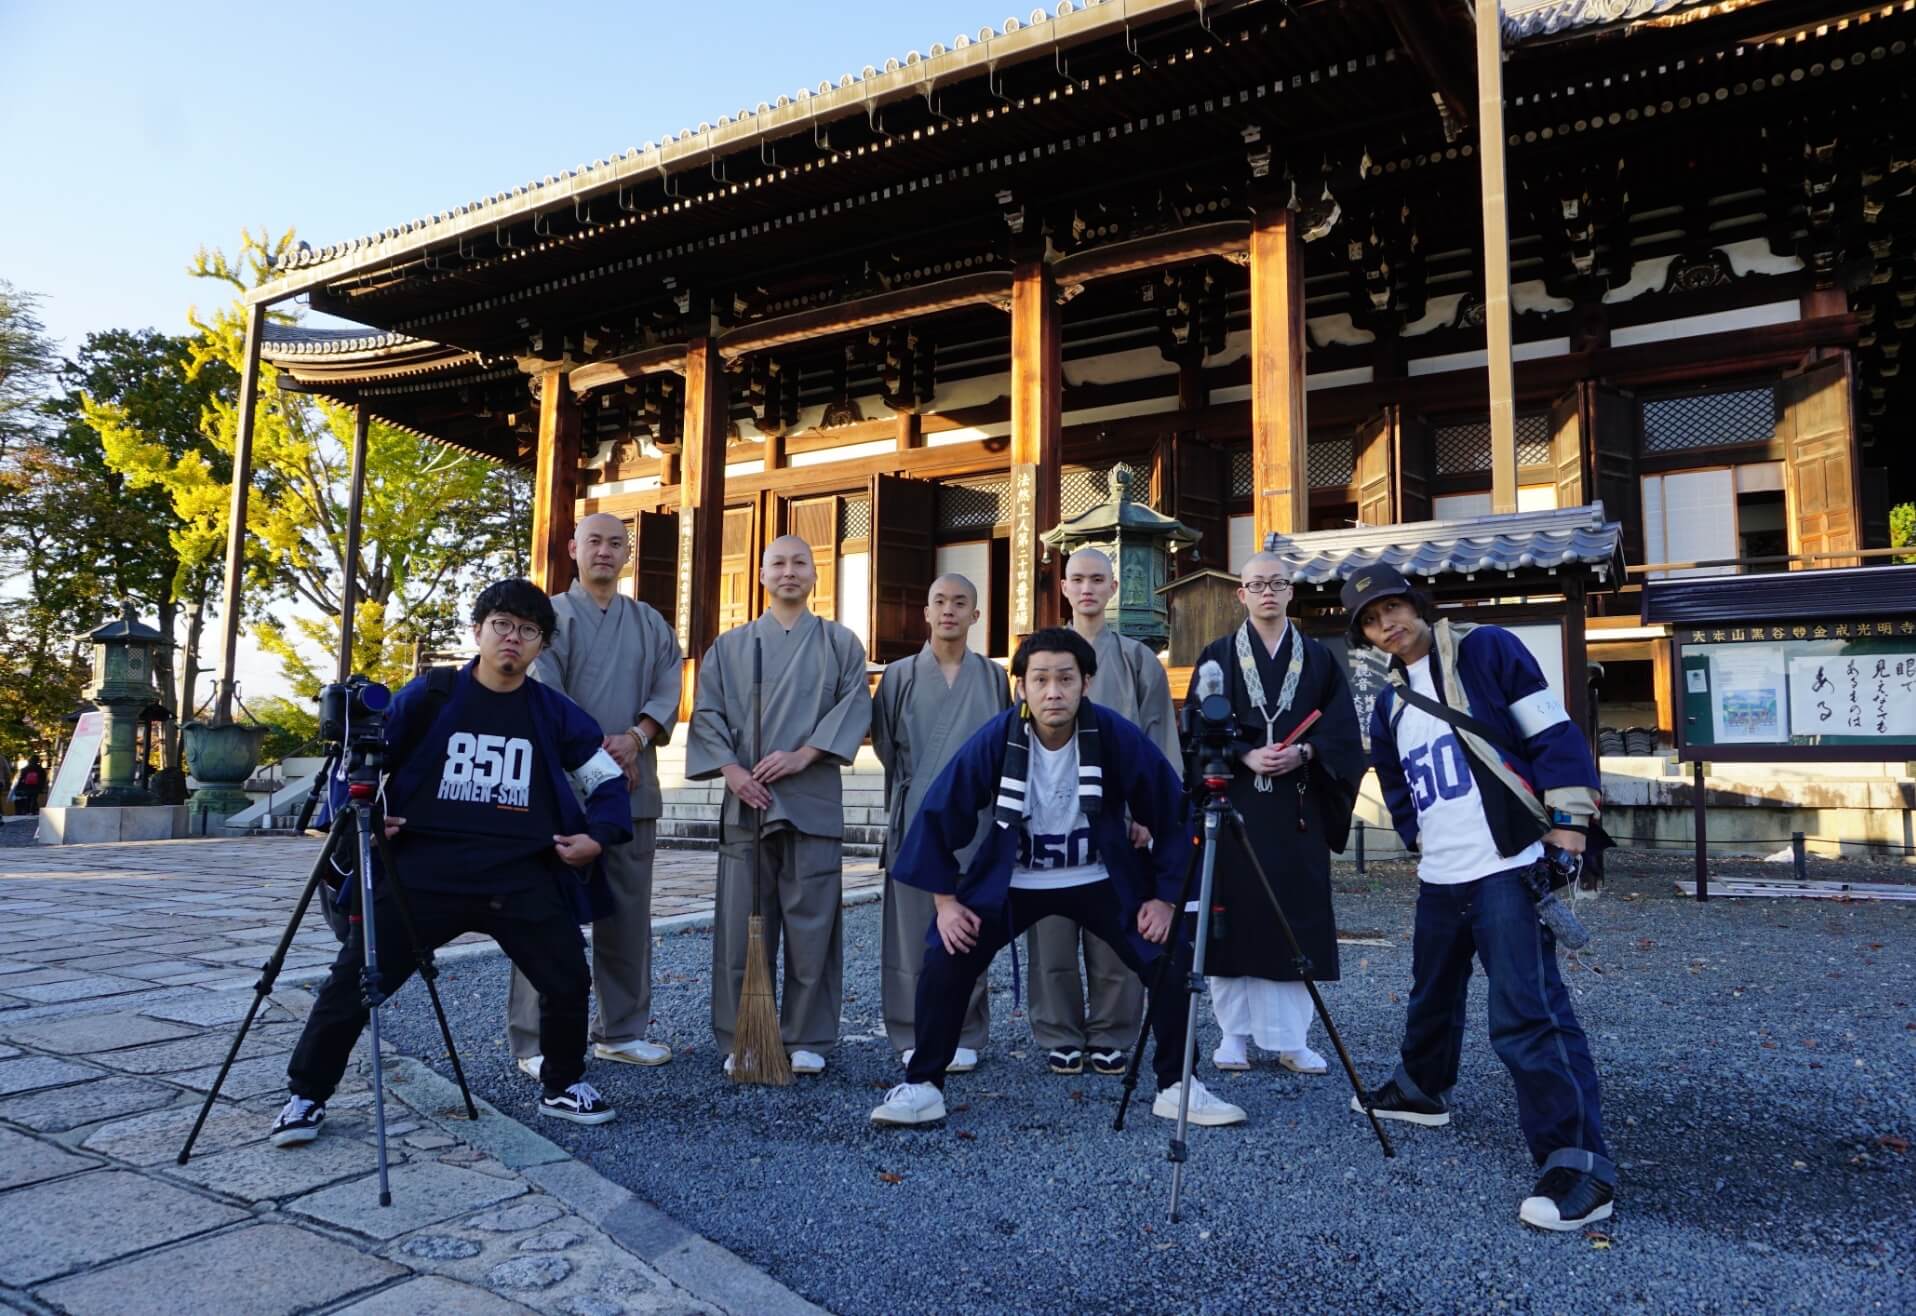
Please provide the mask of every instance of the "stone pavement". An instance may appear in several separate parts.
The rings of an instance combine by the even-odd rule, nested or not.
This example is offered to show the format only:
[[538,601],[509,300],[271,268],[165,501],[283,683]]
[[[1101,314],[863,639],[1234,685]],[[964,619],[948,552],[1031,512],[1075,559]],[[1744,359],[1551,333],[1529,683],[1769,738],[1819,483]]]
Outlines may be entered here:
[[[500,1313],[533,1311],[583,1316],[635,1313],[816,1311],[760,1271],[685,1229],[482,1101],[479,1122],[467,1121],[456,1089],[424,1066],[394,1055],[387,1062],[392,1208],[378,1207],[365,1044],[314,1145],[276,1150],[263,1137],[284,1097],[284,1067],[311,996],[297,984],[321,977],[337,946],[315,913],[298,933],[273,997],[262,1008],[187,1166],[175,1159],[319,849],[317,840],[260,838],[0,850],[0,1219],[0,1311],[94,1313]],[[713,854],[661,851],[655,907],[665,928],[710,919]],[[879,875],[869,863],[847,870],[848,902],[875,897]],[[475,938],[447,955],[490,953],[491,942]]]

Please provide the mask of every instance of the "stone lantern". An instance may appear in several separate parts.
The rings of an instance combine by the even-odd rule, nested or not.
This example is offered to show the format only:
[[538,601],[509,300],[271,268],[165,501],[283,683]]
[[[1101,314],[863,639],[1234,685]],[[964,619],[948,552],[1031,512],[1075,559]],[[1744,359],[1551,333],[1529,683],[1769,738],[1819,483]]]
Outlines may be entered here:
[[1111,558],[1120,588],[1107,612],[1108,623],[1117,631],[1162,652],[1169,640],[1168,612],[1160,590],[1170,578],[1170,555],[1198,541],[1199,533],[1133,498],[1144,477],[1122,462],[1111,471],[1108,500],[1064,521],[1040,537],[1045,545],[1059,555],[1061,563],[1082,548],[1098,548]]
[[146,806],[157,803],[151,794],[135,784],[135,736],[145,709],[155,701],[154,662],[155,652],[170,641],[161,632],[138,621],[132,601],[122,603],[122,617],[96,629],[86,637],[94,646],[93,688],[87,694],[104,713],[104,733],[101,747],[98,785],[77,802],[84,807],[119,807]]

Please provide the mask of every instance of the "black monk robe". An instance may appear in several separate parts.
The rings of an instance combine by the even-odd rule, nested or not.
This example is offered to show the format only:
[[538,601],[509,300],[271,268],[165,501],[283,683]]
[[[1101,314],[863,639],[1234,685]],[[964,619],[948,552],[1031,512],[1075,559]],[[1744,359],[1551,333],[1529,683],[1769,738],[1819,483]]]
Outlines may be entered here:
[[[1262,710],[1254,703],[1238,657],[1236,630],[1208,645],[1198,662],[1216,661],[1224,673],[1242,739],[1232,746],[1234,774],[1230,795],[1317,981],[1334,981],[1340,974],[1330,876],[1330,855],[1346,846],[1357,789],[1367,766],[1352,699],[1343,667],[1324,646],[1291,627],[1273,657],[1254,629],[1248,636],[1267,704]],[[1267,896],[1227,829],[1216,866],[1214,905],[1223,910],[1221,935],[1215,926],[1205,971],[1211,976],[1296,981],[1301,977]],[[1289,774],[1270,777],[1270,792],[1256,790],[1256,776],[1240,760],[1247,750],[1281,742],[1315,709],[1323,714],[1301,739],[1315,752],[1310,763]],[[1276,711],[1296,643],[1304,644],[1304,664],[1291,707],[1278,716],[1267,738],[1266,715]]]

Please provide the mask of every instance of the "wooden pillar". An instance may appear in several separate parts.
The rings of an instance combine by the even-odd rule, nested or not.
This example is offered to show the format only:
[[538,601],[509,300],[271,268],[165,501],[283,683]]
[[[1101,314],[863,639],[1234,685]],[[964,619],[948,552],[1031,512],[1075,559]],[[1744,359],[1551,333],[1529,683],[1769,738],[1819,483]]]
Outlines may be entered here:
[[339,647],[336,679],[343,684],[351,675],[357,599],[357,568],[361,538],[370,416],[363,402],[356,406],[354,439],[351,457],[349,503],[343,566]]
[[916,410],[901,410],[896,413],[897,426],[896,443],[898,452],[907,452],[924,446],[924,440],[921,419]]
[[574,574],[567,547],[574,531],[580,457],[579,408],[568,387],[565,368],[552,365],[541,372],[539,427],[536,456],[531,565],[533,583],[550,595],[567,590]]
[[235,675],[239,629],[243,601],[241,589],[257,404],[260,354],[266,307],[262,302],[249,307],[243,351],[229,510],[229,530],[221,622],[221,666],[217,689],[214,722],[219,725],[230,723],[235,695]]
[[1309,492],[1307,445],[1304,282],[1301,241],[1295,212],[1281,206],[1262,211],[1253,222],[1250,240],[1251,370],[1252,505],[1256,548],[1262,549],[1269,533],[1294,534],[1308,530]]
[[1478,126],[1484,242],[1485,318],[1488,358],[1492,464],[1492,512],[1513,514],[1517,509],[1517,455],[1516,451],[1504,127],[1502,100],[1500,4],[1478,4],[1476,11],[1476,49],[1478,80]]
[[728,428],[723,365],[712,338],[692,340],[686,356],[686,395],[683,437],[680,459],[678,638],[685,657],[695,663],[716,639],[720,596],[721,555],[724,523],[725,461]]
[[1011,454],[1012,504],[1009,621],[1010,641],[1014,649],[1023,637],[1049,624],[1060,614],[1054,572],[1043,567],[1040,534],[1058,522],[1061,490],[1061,358],[1060,313],[1050,272],[1040,259],[1021,260],[1014,268],[1011,313]]

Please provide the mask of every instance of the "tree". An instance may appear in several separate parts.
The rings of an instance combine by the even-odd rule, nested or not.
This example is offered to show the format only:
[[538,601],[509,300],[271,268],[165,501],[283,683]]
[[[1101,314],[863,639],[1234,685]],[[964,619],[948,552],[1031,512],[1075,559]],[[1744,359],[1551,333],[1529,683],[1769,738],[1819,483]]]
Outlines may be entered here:
[[57,352],[37,314],[38,296],[19,292],[9,283],[0,279],[0,463],[5,460],[17,444],[38,434],[45,424],[41,408],[58,363]]
[[[1916,544],[1916,503],[1903,503],[1892,508],[1890,512],[1890,547],[1897,548]],[[1916,555],[1897,556],[1892,561],[1904,564],[1916,563]]]
[[[255,417],[244,610],[262,647],[279,657],[296,695],[309,700],[332,675],[345,572],[351,569],[358,588],[352,667],[392,685],[410,675],[412,650],[444,643],[456,623],[455,595],[479,576],[513,560],[530,537],[523,475],[381,423],[370,426],[361,551],[348,564],[345,551],[350,446],[355,418],[350,410],[303,394],[278,390],[276,370],[262,363]],[[108,462],[132,483],[149,482],[164,490],[190,544],[181,545],[181,561],[191,560],[188,547],[223,546],[229,514],[225,481],[199,451],[176,455],[137,431],[122,405],[89,398],[88,419],[107,441]],[[189,270],[231,298],[210,314],[189,313],[188,375],[195,380],[213,371],[235,382],[244,364],[245,294],[264,281],[295,240],[290,231],[275,239],[243,232],[238,258],[202,248]],[[205,447],[230,462],[238,430],[237,387],[211,391],[197,427]],[[289,628],[272,619],[266,605],[284,599],[301,609]]]

